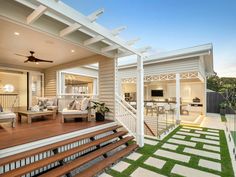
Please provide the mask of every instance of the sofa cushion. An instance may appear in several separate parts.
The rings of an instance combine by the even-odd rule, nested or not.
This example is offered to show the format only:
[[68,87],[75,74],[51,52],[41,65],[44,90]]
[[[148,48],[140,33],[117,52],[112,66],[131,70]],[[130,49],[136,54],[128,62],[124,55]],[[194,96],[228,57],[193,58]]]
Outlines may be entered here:
[[15,113],[7,112],[1,112],[0,115],[0,119],[9,119],[16,118],[16,114]]
[[65,108],[65,109],[62,110],[62,114],[65,115],[67,115],[72,114],[70,115],[74,114],[78,114],[79,115],[84,114],[88,114],[88,110],[80,111],[82,110],[70,110]]
[[84,98],[81,103],[81,111],[87,110],[88,106],[89,106],[89,102],[90,100],[88,98]]

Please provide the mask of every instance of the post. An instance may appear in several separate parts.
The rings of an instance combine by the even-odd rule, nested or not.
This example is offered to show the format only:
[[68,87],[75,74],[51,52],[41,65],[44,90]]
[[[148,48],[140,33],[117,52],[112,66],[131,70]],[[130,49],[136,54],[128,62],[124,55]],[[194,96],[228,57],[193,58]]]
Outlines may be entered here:
[[204,103],[203,108],[203,115],[206,116],[207,112],[207,79],[205,76],[204,81],[204,94],[203,92],[204,96],[204,100],[203,105]]
[[143,147],[144,145],[144,105],[144,83],[143,79],[144,75],[143,64],[143,59],[141,56],[137,56],[137,78],[136,82],[137,92],[137,111],[136,128],[136,140],[139,147]]
[[98,94],[97,89],[98,85],[97,82],[97,78],[94,78],[93,81],[93,95],[97,95]]
[[180,74],[178,73],[176,73],[176,123],[179,124],[180,122]]

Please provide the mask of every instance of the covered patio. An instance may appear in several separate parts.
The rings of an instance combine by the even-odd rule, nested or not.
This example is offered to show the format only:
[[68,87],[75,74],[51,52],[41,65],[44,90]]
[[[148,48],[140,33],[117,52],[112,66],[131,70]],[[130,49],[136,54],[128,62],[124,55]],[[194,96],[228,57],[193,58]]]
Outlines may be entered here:
[[[1,156],[0,173],[4,176],[23,176],[48,175],[58,173],[58,176],[67,175],[77,168],[97,158],[108,163],[113,163],[140,146],[144,146],[143,103],[143,97],[139,99],[137,104],[140,109],[134,117],[135,121],[125,129],[117,130],[126,124],[120,118],[125,118],[130,110],[116,97],[117,87],[117,61],[120,56],[136,55],[138,64],[136,73],[140,81],[137,87],[139,95],[143,95],[143,53],[147,49],[133,49],[131,46],[136,40],[124,41],[117,36],[126,28],[120,27],[110,30],[96,23],[96,19],[100,17],[104,10],[100,9],[86,16],[60,1],[49,1],[45,0],[29,1],[21,0],[17,1],[0,1],[0,22],[1,28],[0,37],[0,70],[6,74],[11,73],[23,75],[27,82],[13,82],[8,90],[13,94],[20,95],[17,99],[20,105],[10,104],[3,105],[4,109],[10,111],[17,116],[14,120],[17,126],[10,127],[8,122],[1,124],[0,134],[1,138]],[[67,94],[61,86],[62,76],[60,71],[92,64],[98,62],[98,71],[97,90],[91,95],[80,93]],[[74,100],[80,97],[89,100],[85,107],[86,122],[73,120],[61,121],[61,114],[67,105],[63,103],[65,97]],[[96,122],[94,116],[90,117],[87,109],[95,96],[97,101],[106,105],[110,111],[106,115],[106,120],[102,122]],[[47,100],[51,98],[58,101],[52,103],[53,107],[53,114],[46,105],[41,111],[36,108],[39,96]],[[27,116],[27,121],[18,122],[17,115],[23,114]],[[22,93],[18,87],[21,83],[25,95],[24,99],[20,97]],[[111,151],[119,147],[115,157]],[[4,99],[8,99],[8,94],[2,89],[4,95]],[[4,85],[11,79],[4,77]],[[94,175],[99,172],[100,167],[93,171]],[[123,107],[123,112],[118,111],[117,107]],[[54,116],[47,119],[46,113]],[[29,118],[33,113],[39,115]],[[59,112],[55,118],[54,112]],[[130,143],[134,138],[136,143]],[[45,114],[43,119],[40,114]],[[89,78],[90,82],[95,78]],[[75,118],[81,118],[80,114]],[[84,157],[87,161],[81,161]],[[106,168],[107,164],[101,168]]]

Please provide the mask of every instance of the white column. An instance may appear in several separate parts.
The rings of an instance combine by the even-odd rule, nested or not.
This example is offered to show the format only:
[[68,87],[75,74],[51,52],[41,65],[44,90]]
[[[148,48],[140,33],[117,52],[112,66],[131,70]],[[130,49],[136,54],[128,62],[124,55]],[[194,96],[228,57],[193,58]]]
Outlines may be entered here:
[[137,56],[137,77],[136,84],[137,90],[137,111],[136,128],[136,136],[137,144],[140,146],[138,147],[143,147],[144,145],[144,84],[143,79],[144,75],[143,64],[143,59],[141,56]]
[[176,75],[176,123],[179,124],[180,122],[180,75],[178,72]]
[[203,109],[203,115],[206,116],[207,112],[207,79],[205,76],[204,81],[204,98],[203,107],[204,111]]
[[94,79],[93,80],[93,95],[97,95],[98,94],[97,89],[98,87],[97,82],[97,78],[96,78]]

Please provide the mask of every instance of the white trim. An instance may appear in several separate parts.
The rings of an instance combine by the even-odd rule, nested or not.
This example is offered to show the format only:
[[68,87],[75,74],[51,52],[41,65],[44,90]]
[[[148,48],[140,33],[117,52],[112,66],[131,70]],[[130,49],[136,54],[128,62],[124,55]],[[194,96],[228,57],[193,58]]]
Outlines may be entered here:
[[61,73],[68,74],[78,75],[81,76],[85,76],[98,79],[98,76],[96,76],[88,74],[77,73],[68,71],[63,71],[62,69]]
[[58,142],[72,138],[96,131],[111,127],[117,125],[117,123],[115,122],[110,122],[112,123],[107,123],[102,125],[96,126],[89,128],[81,130],[76,131],[69,133],[44,139],[16,146],[0,150],[0,158],[6,157],[12,155],[30,150],[44,146]]

